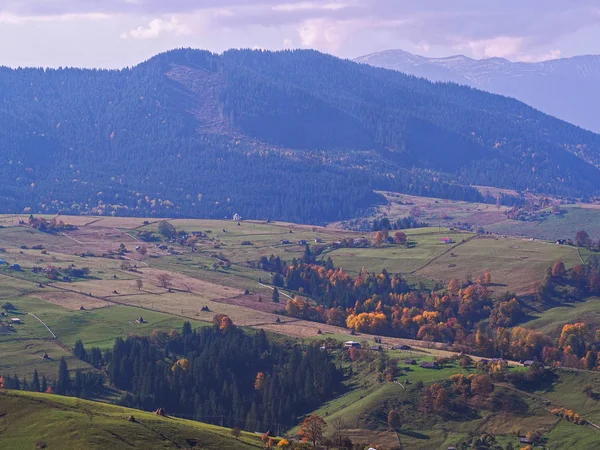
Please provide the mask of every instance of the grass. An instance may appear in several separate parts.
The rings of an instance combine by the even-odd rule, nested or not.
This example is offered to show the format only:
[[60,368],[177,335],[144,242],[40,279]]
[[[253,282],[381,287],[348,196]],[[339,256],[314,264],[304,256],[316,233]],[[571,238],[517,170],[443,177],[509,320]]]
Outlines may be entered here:
[[[341,341],[350,339],[345,330],[320,324],[297,321],[275,324],[276,315],[247,308],[247,303],[231,304],[212,301],[217,298],[236,297],[246,289],[270,299],[271,291],[258,285],[259,278],[267,279],[270,275],[253,267],[261,256],[277,255],[288,262],[305,252],[298,240],[307,240],[315,250],[314,237],[320,237],[326,245],[346,237],[359,237],[367,234],[282,223],[242,222],[240,226],[230,221],[179,220],[171,221],[179,230],[207,232],[211,240],[200,242],[197,252],[170,243],[177,254],[171,255],[151,245],[145,258],[133,251],[136,229],[157,231],[157,220],[144,226],[143,219],[67,217],[81,228],[68,237],[37,232],[25,227],[14,227],[14,218],[0,218],[0,246],[8,249],[0,258],[21,264],[25,271],[18,273],[4,269],[0,277],[0,302],[9,301],[17,307],[24,324],[12,327],[16,331],[0,336],[0,372],[30,377],[34,368],[53,379],[60,356],[67,356],[70,369],[91,369],[75,359],[67,351],[80,338],[86,346],[111,347],[116,336],[147,335],[156,329],[180,329],[187,316],[194,327],[206,325],[216,312],[230,315],[237,325],[263,327],[269,331],[310,340],[332,338]],[[405,273],[411,282],[423,281],[429,287],[471,274],[475,278],[486,269],[492,272],[493,290],[526,292],[554,261],[561,259],[569,267],[580,262],[577,249],[520,239],[470,238],[474,235],[435,227],[405,231],[414,245],[409,248],[392,245],[376,248],[336,250],[322,254],[352,274],[362,269]],[[145,416],[148,427],[134,426],[116,413],[97,413],[108,421],[90,426],[88,417],[61,397],[53,398],[48,417],[66,425],[54,436],[34,410],[29,423],[11,426],[11,435],[0,430],[0,448],[31,448],[38,436],[31,430],[35,423],[54,446],[63,435],[76,444],[68,448],[119,448],[130,444],[144,446],[144,441],[168,447],[194,433],[208,438],[200,438],[200,448],[236,448],[228,433],[206,428],[196,429],[174,419],[157,425],[155,416]],[[452,445],[470,432],[489,430],[500,435],[499,440],[505,444],[516,427],[552,429],[550,439],[567,446],[579,442],[570,436],[581,432],[581,442],[587,445],[594,436],[587,437],[588,429],[560,422],[553,416],[536,410],[536,414],[525,418],[505,417],[487,412],[465,421],[434,421],[425,432],[407,423],[399,439],[412,448],[443,448]],[[353,378],[347,392],[317,410],[329,420],[340,416],[358,428],[356,438],[367,435],[364,427],[386,429],[379,414],[388,401],[406,399],[407,391],[395,383],[379,383],[368,372]],[[600,422],[598,408],[581,391],[582,383],[598,384],[598,380],[587,375],[562,373],[559,381],[545,395],[572,407],[576,411]],[[542,312],[526,325],[553,335],[565,321],[584,320],[591,324],[600,324],[595,298],[587,302]],[[39,288],[38,283],[49,283],[43,276],[31,273],[32,266],[66,265],[91,268],[92,279]],[[458,208],[454,217],[496,219],[503,214],[488,205],[444,204],[430,200],[426,215],[443,216],[448,208]],[[452,374],[469,371],[453,365],[437,371],[413,366],[399,380],[428,383],[448,379]],[[89,250],[98,255],[116,250],[122,241],[132,252],[127,254],[140,269],[136,272],[121,271],[122,260],[102,257],[79,258],[73,254]],[[443,351],[429,350],[408,353],[389,351],[390,357],[430,360]],[[157,287],[156,279],[161,270],[172,275],[173,292]],[[396,435],[371,430],[368,438],[394,443]],[[216,253],[232,262],[231,268],[212,269]],[[58,341],[54,341],[47,330],[27,312],[35,313],[58,335]],[[46,407],[35,397],[17,397],[21,403]],[[568,216],[582,226],[581,211],[569,210]],[[49,254],[19,246],[43,245]],[[453,237],[455,245],[440,244],[440,237]],[[38,356],[47,352],[55,361],[43,361]],[[134,279],[143,279],[143,289],[137,289]],[[209,306],[210,312],[200,312],[201,306]],[[148,323],[134,322],[141,315]],[[21,425],[30,434],[19,434]],[[324,335],[317,335],[315,330],[323,328]],[[87,309],[79,311],[80,301]],[[280,244],[286,238],[291,244]]]
[[548,267],[558,260],[562,260],[568,268],[581,263],[576,249],[571,247],[521,239],[478,237],[456,247],[450,252],[437,259],[415,273],[421,276],[440,279],[447,282],[454,278],[464,279],[470,275],[474,279],[486,271],[491,271],[493,284],[491,289],[498,292],[509,291],[519,293],[526,293],[530,291],[534,283],[540,281]]
[[[24,323],[13,327],[16,331],[8,335],[0,335],[0,342],[7,342],[16,340],[45,339],[52,339],[51,335],[41,323],[25,313],[31,312],[44,321],[55,334],[62,344],[70,348],[80,338],[86,346],[98,346],[102,348],[112,347],[115,338],[119,336],[124,337],[130,334],[147,335],[156,329],[180,329],[186,320],[191,320],[193,327],[204,326],[205,322],[196,321],[156,312],[125,306],[114,306],[93,310],[80,311],[67,309],[41,300],[25,297],[9,299],[18,309],[16,313],[10,316],[21,317]],[[135,322],[142,315],[147,323],[140,324]]]
[[552,215],[540,222],[526,222],[506,219],[493,225],[485,226],[486,230],[502,234],[522,235],[535,238],[552,240],[559,239],[574,239],[577,232],[581,230],[586,230],[592,239],[600,239],[600,209],[587,207],[583,206],[564,206],[566,213],[561,216]]
[[451,245],[440,243],[440,238],[451,237],[455,242],[459,242],[472,236],[472,234],[447,231],[441,231],[437,228],[404,230],[413,246],[409,248],[397,245],[390,245],[379,248],[346,248],[334,250],[326,255],[331,257],[336,267],[341,267],[351,273],[358,274],[364,266],[369,271],[381,271],[385,269],[391,273],[405,273],[415,271],[450,249]]
[[[29,382],[32,380],[34,370],[38,371],[40,377],[45,375],[49,381],[56,379],[60,357],[64,357],[71,372],[77,369],[88,370],[92,369],[88,364],[77,359],[70,353],[53,341],[43,340],[23,339],[25,340],[15,340],[1,343],[2,353],[0,360],[0,375],[7,375],[12,376],[16,374],[22,381],[25,376]],[[47,360],[42,359],[45,353],[51,358]]]
[[533,319],[525,324],[524,326],[538,331],[549,336],[556,338],[560,335],[563,324],[568,323],[583,322],[587,324],[590,329],[596,329],[600,327],[600,300],[596,297],[592,297],[583,302],[570,304],[552,308],[535,315]]
[[[208,450],[217,450],[224,449],[241,450],[265,447],[257,435],[243,432],[237,440],[230,436],[230,430],[197,422],[169,417],[160,417],[150,413],[72,398],[25,392],[8,391],[0,393],[0,448],[15,450],[30,450],[36,448],[36,443],[43,441],[49,449],[69,448],[73,450],[104,449],[109,448],[115,450],[134,448],[155,449],[196,447]],[[135,419],[135,423],[127,420],[131,414]]]

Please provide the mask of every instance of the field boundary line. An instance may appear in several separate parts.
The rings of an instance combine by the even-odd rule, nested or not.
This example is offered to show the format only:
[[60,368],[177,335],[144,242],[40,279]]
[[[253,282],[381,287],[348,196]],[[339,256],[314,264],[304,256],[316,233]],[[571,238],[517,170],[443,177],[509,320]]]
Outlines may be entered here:
[[38,320],[52,335],[55,339],[58,339],[54,332],[38,317],[34,314],[33,313],[29,313],[27,314]]
[[60,234],[68,238],[81,245],[87,245],[80,241],[70,236],[69,236],[63,232],[60,233]]
[[[259,285],[270,289],[274,291],[275,289],[276,288],[262,283],[260,282],[258,282]],[[281,290],[279,290],[280,293],[290,299],[293,299],[293,297],[289,295],[285,292]]]
[[478,237],[478,235],[474,235],[462,241],[451,247],[442,253],[436,256],[430,260],[422,266],[410,272],[407,272],[407,274],[413,275],[417,272],[423,269],[438,259],[462,245],[465,244]]

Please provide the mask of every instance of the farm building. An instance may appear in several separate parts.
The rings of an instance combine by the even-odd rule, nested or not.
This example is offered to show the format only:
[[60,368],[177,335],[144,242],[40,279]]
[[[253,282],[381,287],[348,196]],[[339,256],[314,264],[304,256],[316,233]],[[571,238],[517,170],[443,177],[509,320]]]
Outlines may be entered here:
[[437,369],[438,367],[438,365],[434,362],[421,362],[419,365],[419,367],[423,368],[432,369]]
[[241,216],[237,213],[236,212],[233,216],[233,220],[235,221],[239,221],[241,220]]
[[284,239],[280,241],[281,246],[282,245],[285,245],[290,244],[290,241],[286,239]]
[[347,348],[355,348],[359,349],[361,348],[361,344],[359,342],[353,341],[348,341],[344,343],[344,347]]
[[1,259],[0,260],[0,265],[6,265],[7,263],[5,260]]
[[19,318],[11,318],[11,322],[15,324],[19,324],[22,323],[21,319]]
[[450,244],[454,243],[453,239],[448,237],[443,237],[445,238],[440,238],[440,243],[445,244]]
[[380,345],[375,345],[370,347],[370,349],[373,351],[383,351],[383,347]]
[[298,243],[298,245],[307,245],[307,241],[303,239],[304,240],[299,240]]
[[417,363],[415,359],[407,359],[406,361],[405,359],[405,364],[408,365],[416,365]]
[[21,271],[22,269],[20,265],[18,264],[14,264],[10,266],[10,269],[14,271]]
[[314,242],[317,243],[321,243],[324,241],[320,238],[318,237],[314,239]]
[[397,350],[401,350],[408,351],[412,349],[412,347],[408,345],[404,344],[400,345],[398,345],[394,346],[394,349]]
[[528,367],[532,366],[534,363],[534,361],[532,360],[527,360],[523,362],[523,366]]

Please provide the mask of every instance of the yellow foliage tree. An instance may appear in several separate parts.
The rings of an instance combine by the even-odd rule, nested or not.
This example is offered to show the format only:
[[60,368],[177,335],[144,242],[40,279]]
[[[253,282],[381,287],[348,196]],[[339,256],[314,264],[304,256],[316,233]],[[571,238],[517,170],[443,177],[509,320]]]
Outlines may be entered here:
[[190,367],[190,362],[186,359],[180,359],[171,367],[172,372],[175,372],[179,367],[182,371],[186,372],[188,371]]

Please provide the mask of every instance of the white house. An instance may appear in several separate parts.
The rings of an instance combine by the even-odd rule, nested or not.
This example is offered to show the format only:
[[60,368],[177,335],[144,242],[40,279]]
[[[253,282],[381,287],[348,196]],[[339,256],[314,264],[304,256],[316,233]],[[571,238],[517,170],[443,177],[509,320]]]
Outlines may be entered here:
[[17,324],[22,323],[21,319],[19,318],[11,318],[11,322]]

